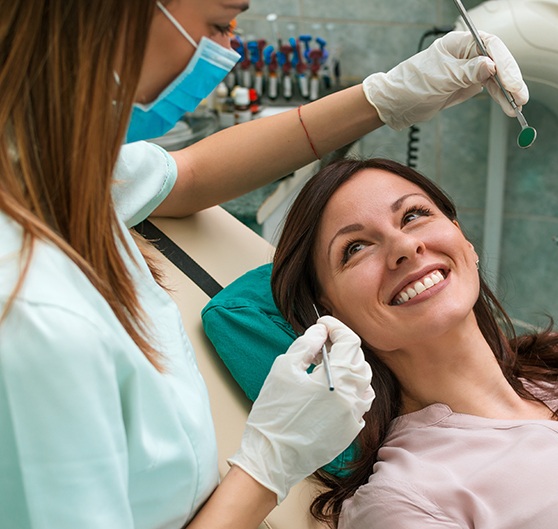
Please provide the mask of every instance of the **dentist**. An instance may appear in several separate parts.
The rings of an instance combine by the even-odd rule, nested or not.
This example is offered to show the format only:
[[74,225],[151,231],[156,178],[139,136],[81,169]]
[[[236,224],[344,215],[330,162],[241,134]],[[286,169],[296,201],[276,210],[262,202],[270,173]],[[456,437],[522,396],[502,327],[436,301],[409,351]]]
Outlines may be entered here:
[[[207,393],[176,306],[161,286],[161,278],[150,257],[151,248],[128,228],[150,215],[183,216],[237,196],[277,178],[387,123],[395,128],[423,119],[490,86],[495,67],[519,105],[528,97],[515,61],[495,37],[486,36],[494,61],[478,56],[467,34],[453,34],[385,74],[374,74],[363,83],[285,114],[225,130],[172,155],[151,144],[133,141],[163,134],[210,92],[235,63],[236,55],[228,47],[228,23],[249,6],[239,0],[49,0],[0,3],[0,227],[3,236],[0,245],[0,518],[7,527],[42,529],[137,528],[255,528],[293,485],[331,460],[348,446],[364,425],[362,417],[372,403],[371,374],[355,335],[334,318],[323,318],[294,343],[288,353],[277,360],[250,415],[240,449],[230,460],[232,469],[218,485],[216,447]],[[306,371],[328,338],[331,342],[331,363],[337,391],[327,392],[326,377],[320,366],[309,376]]]

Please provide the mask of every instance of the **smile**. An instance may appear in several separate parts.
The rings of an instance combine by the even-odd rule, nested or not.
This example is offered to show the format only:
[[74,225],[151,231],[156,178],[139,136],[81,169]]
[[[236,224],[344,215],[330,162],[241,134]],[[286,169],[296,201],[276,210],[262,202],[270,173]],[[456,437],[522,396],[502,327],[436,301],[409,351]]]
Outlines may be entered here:
[[441,270],[437,270],[422,278],[421,280],[417,281],[411,286],[407,287],[396,295],[390,304],[393,305],[401,305],[412,299],[418,295],[434,286],[444,280],[445,277]]

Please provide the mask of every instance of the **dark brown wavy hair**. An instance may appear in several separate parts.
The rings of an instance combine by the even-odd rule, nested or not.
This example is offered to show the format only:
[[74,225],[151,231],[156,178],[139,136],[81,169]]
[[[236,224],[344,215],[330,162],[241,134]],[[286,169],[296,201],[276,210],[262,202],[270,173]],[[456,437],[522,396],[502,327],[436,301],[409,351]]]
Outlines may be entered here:
[[[315,322],[315,313],[312,306],[320,297],[320,286],[317,282],[313,256],[317,233],[324,208],[337,189],[356,174],[367,169],[380,169],[397,175],[419,186],[433,201],[446,217],[453,221],[457,219],[456,209],[450,198],[430,180],[411,168],[387,159],[344,160],[334,162],[323,169],[305,185],[290,209],[275,253],[271,283],[275,302],[284,316],[298,333]],[[400,386],[395,376],[369,347],[363,346],[364,353],[374,372],[372,383],[376,397],[369,412],[365,415],[366,425],[357,438],[357,455],[349,467],[345,477],[338,477],[319,470],[315,475],[325,490],[312,501],[311,512],[314,517],[332,527],[337,527],[343,501],[353,495],[360,486],[368,482],[391,421],[399,415],[401,403]],[[511,321],[481,275],[479,297],[473,309],[481,331],[491,348],[506,378],[517,393],[527,399],[538,400],[524,387],[520,379],[526,379],[545,388],[545,383],[558,381],[558,334],[552,331],[552,319],[546,331],[516,337]]]

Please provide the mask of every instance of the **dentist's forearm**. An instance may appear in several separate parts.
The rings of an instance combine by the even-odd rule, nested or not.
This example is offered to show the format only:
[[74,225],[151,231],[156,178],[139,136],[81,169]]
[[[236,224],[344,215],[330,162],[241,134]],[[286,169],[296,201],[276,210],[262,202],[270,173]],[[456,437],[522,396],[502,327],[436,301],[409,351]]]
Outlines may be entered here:
[[[183,216],[231,199],[282,177],[316,159],[296,109],[266,118],[256,120],[226,129],[173,154],[178,166],[179,178],[172,193],[155,213],[159,215]],[[315,150],[322,156],[353,141],[383,125],[375,109],[367,102],[360,84],[302,106],[301,110],[303,121]]]
[[187,527],[187,529],[257,529],[265,518],[277,504],[277,495],[265,488],[237,466],[233,466],[204,506]]

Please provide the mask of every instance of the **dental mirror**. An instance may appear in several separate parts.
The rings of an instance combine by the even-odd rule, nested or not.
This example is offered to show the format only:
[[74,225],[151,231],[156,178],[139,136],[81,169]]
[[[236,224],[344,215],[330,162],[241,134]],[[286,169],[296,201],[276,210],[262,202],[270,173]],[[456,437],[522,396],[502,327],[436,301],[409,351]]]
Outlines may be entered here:
[[[497,73],[495,73],[494,78],[500,89],[512,107],[521,126],[521,130],[517,138],[517,145],[521,148],[527,148],[531,146],[536,139],[537,135],[536,129],[528,125],[527,121],[519,109],[512,96],[503,86]],[[475,26],[460,0],[453,0],[460,14],[475,40],[481,54],[485,56],[490,57]]]
[[[522,122],[522,129],[519,134],[517,138],[517,143],[520,148],[527,148],[531,146],[534,142],[537,136],[536,129],[528,125],[526,120],[524,124]],[[519,112],[518,119],[520,114],[522,118],[523,117],[521,113],[516,109],[516,113]]]

